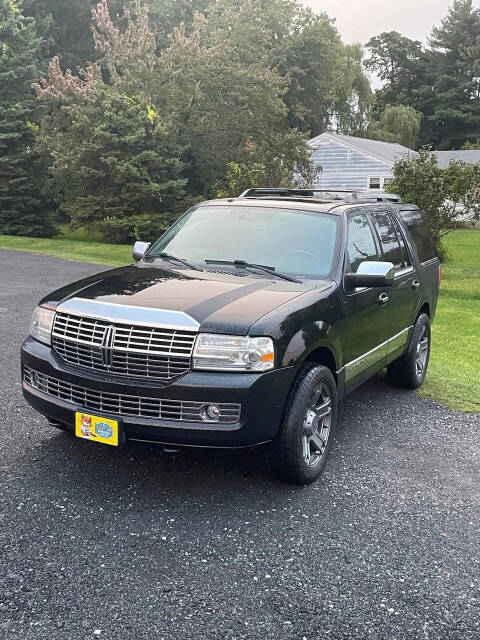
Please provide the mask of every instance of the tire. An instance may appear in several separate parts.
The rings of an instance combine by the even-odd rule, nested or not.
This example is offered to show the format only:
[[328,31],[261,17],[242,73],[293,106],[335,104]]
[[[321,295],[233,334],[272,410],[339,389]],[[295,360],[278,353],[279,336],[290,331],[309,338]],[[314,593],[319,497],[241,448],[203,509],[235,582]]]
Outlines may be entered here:
[[430,355],[431,341],[431,326],[429,316],[423,313],[418,316],[413,329],[409,346],[405,354],[387,366],[387,377],[389,381],[398,386],[413,389],[419,388],[424,382],[428,367]]
[[301,368],[288,397],[283,420],[278,437],[271,445],[270,456],[271,465],[282,480],[290,484],[307,485],[316,480],[322,473],[330,450],[338,419],[337,389],[335,380],[331,372],[327,367],[308,363]]

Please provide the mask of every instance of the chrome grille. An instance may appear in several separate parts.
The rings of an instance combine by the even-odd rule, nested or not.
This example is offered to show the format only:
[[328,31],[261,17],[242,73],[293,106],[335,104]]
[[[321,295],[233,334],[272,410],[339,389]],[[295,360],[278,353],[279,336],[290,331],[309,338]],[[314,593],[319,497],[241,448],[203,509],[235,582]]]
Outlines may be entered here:
[[[69,383],[33,370],[25,365],[24,370],[24,383],[50,396],[72,403],[77,407],[95,412],[107,412],[120,415],[131,416],[188,422],[205,422],[202,418],[202,408],[207,406],[210,402],[182,401],[113,393],[90,389]],[[236,403],[215,403],[220,410],[219,418],[214,423],[232,424],[240,419],[241,405]]]
[[74,315],[63,312],[56,312],[52,334],[52,347],[67,363],[102,371],[109,371],[116,374],[169,382],[190,370],[191,356],[196,333],[192,331],[117,323],[112,323],[106,320]]

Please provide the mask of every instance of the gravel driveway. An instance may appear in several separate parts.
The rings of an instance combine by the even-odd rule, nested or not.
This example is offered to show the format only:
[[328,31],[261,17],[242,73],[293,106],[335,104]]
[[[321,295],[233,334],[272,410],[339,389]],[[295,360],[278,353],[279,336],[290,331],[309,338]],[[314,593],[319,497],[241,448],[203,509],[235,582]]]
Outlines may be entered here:
[[121,449],[103,448],[52,429],[22,399],[19,378],[19,346],[27,332],[32,307],[47,291],[103,268],[96,266],[0,249],[0,457],[0,639],[42,640],[111,639],[181,640],[186,639],[316,640],[351,638],[461,640],[480,637],[480,416],[464,415],[419,399],[414,393],[396,390],[378,378],[345,400],[341,429],[321,481],[308,488],[293,488],[274,481],[260,450],[233,452],[186,451],[170,457],[154,446],[135,444]]

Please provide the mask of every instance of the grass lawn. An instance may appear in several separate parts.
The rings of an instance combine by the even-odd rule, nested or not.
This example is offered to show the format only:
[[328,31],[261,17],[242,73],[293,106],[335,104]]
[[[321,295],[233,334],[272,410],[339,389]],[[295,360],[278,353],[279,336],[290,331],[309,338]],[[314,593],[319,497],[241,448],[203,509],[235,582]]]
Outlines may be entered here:
[[443,266],[443,280],[436,318],[432,330],[432,352],[428,375],[425,384],[420,391],[421,396],[442,402],[455,409],[480,413],[480,230],[459,230],[445,237],[445,245],[451,256],[451,261]]
[[[453,260],[443,266],[443,280],[437,314],[433,329],[433,346],[429,371],[425,385],[420,391],[420,395],[443,403],[455,409],[480,413],[480,230],[459,230],[446,237],[445,244]],[[60,237],[53,239],[38,239],[0,235],[0,248],[23,250],[35,253],[41,253],[68,259],[116,266],[132,262],[130,245],[114,245],[98,242],[96,238],[81,230],[72,232],[62,227]]]
[[71,231],[65,226],[60,226],[60,235],[52,239],[34,238],[0,235],[0,248],[27,251],[34,253],[46,254],[75,261],[90,262],[112,266],[124,265],[132,262],[132,251],[133,245],[116,245],[99,242],[99,237],[82,230]]

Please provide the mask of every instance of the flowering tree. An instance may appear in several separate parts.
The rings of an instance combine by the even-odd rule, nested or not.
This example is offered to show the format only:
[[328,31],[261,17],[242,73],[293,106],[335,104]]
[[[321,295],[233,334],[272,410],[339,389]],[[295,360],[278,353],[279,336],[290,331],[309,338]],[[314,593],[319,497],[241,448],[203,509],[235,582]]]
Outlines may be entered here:
[[288,126],[283,98],[289,81],[268,65],[269,52],[275,37],[263,14],[263,0],[240,4],[240,10],[226,0],[217,0],[207,17],[198,15],[189,34],[183,25],[174,30],[168,46],[158,54],[155,39],[149,27],[147,8],[137,0],[124,12],[121,29],[111,19],[106,0],[101,0],[92,13],[92,29],[97,59],[77,74],[62,70],[58,58],[51,60],[48,76],[34,86],[39,98],[50,104],[50,114],[43,122],[39,138],[39,146],[52,155],[52,188],[62,211],[77,225],[94,225],[119,231],[119,240],[135,234],[139,218],[147,220],[150,229],[153,214],[159,215],[158,230],[198,194],[209,197],[223,179],[230,164],[242,158],[263,165],[265,179],[277,174],[288,180],[296,173],[311,173],[311,164],[304,136]]
[[150,79],[155,69],[155,39],[149,30],[146,10],[137,1],[133,12],[125,11],[126,28],[122,31],[113,25],[108,12],[106,0],[102,0],[93,11],[93,32],[98,59],[77,75],[68,70],[62,72],[58,58],[51,60],[47,78],[34,85],[38,98],[49,103],[51,112],[43,121],[38,141],[40,147],[51,155],[51,187],[62,211],[76,225],[101,227],[110,239],[122,241],[142,233],[142,220],[151,232],[159,233],[169,225],[182,203],[186,181],[182,174],[181,150],[170,121],[163,117],[152,102],[149,90]]

